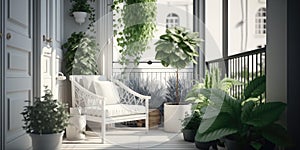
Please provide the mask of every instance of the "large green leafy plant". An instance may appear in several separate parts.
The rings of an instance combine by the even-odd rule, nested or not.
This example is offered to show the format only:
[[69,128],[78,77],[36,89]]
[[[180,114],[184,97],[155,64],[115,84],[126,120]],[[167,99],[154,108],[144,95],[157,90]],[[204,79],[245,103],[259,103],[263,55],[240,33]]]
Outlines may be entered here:
[[266,141],[270,141],[270,142],[280,146],[289,146],[287,131],[280,124],[276,123],[283,111],[285,110],[286,104],[281,102],[268,102],[264,103],[256,101],[252,101],[251,98],[255,98],[261,96],[265,91],[265,76],[261,76],[251,81],[244,91],[244,97],[241,99],[235,99],[222,90],[213,88],[211,89],[202,89],[201,94],[212,101],[212,104],[208,105],[197,133],[196,137],[197,141],[205,142],[223,138],[225,137],[233,139],[239,143],[239,148],[242,149],[246,147],[250,144],[253,148],[258,149],[262,148],[262,147]]
[[[120,64],[126,65],[130,62],[130,58],[134,58],[134,64],[137,66],[142,55],[148,48],[148,44],[150,40],[154,37],[153,34],[156,29],[156,11],[157,7],[156,4],[156,0],[114,0],[114,4],[111,6],[114,11],[114,16],[115,21],[113,27],[114,25],[114,35],[117,39],[118,46],[121,47],[119,51],[121,55]],[[116,18],[117,15],[120,18]]]
[[67,109],[67,105],[64,104],[52,98],[53,96],[52,91],[46,88],[45,93],[45,95],[40,98],[35,98],[33,105],[27,106],[26,105],[24,110],[21,114],[23,115],[23,120],[25,124],[23,127],[26,131],[27,133],[40,134],[44,134],[61,133],[67,127],[68,123],[69,115]]
[[64,56],[64,60],[66,64],[66,73],[69,75],[73,74],[76,75],[91,75],[96,74],[98,73],[97,62],[97,54],[101,53],[100,52],[100,49],[99,49],[95,38],[91,36],[86,35],[84,32],[79,32],[77,33],[75,32],[70,35],[72,36],[68,38],[67,42],[63,44],[63,47],[66,51]]
[[166,33],[160,36],[160,40],[155,43],[156,45],[156,54],[155,59],[160,60],[162,65],[166,67],[170,66],[175,68],[177,69],[176,74],[176,102],[180,101],[179,97],[178,84],[178,70],[184,68],[192,62],[196,64],[197,63],[194,57],[198,57],[198,52],[196,48],[200,45],[201,40],[199,37],[199,33],[197,32],[191,32],[186,29],[182,27],[172,27],[174,28],[170,28],[166,29]]

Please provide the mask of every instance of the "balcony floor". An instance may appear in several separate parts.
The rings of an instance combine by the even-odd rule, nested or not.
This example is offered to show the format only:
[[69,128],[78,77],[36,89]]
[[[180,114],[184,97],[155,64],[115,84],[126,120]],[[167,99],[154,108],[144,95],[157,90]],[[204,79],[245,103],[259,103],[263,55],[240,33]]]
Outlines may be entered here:
[[77,141],[70,141],[65,139],[62,146],[62,150],[81,150],[112,149],[143,149],[141,150],[148,149],[155,149],[159,150],[164,149],[196,150],[194,143],[187,142],[183,140],[183,136],[182,133],[170,133],[164,132],[162,128],[156,129],[152,129],[146,134],[144,129],[138,128],[114,128],[108,130],[106,136],[106,143],[101,145],[101,140],[98,135],[100,134],[93,131],[94,132],[87,132],[85,140]]

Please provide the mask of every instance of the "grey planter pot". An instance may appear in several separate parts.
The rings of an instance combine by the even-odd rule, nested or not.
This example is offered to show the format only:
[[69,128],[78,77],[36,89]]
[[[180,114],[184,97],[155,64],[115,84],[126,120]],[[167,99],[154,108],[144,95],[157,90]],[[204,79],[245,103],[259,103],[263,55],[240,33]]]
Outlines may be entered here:
[[60,133],[50,134],[30,134],[30,136],[32,140],[32,150],[60,150],[61,148],[62,143],[62,139],[64,132]]
[[196,141],[195,140],[196,131],[195,130],[185,129],[181,132],[183,132],[183,136],[185,141],[192,142]]

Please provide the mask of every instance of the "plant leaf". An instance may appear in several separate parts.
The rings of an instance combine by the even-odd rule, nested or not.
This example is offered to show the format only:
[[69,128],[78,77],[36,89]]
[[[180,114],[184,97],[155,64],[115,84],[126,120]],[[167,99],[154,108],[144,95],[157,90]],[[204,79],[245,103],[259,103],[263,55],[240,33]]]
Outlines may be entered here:
[[278,124],[272,124],[262,129],[262,135],[263,137],[276,145],[281,146],[287,147],[292,145],[291,139],[289,137],[287,132],[285,128]]
[[221,129],[215,130],[211,132],[201,134],[197,132],[195,139],[196,141],[203,142],[207,142],[219,139],[225,136],[236,133],[238,131],[235,129],[227,128],[223,128]]
[[266,103],[263,103],[254,108],[252,112],[248,118],[244,118],[244,122],[247,124],[252,125],[256,127],[263,127],[272,123],[278,120],[278,119],[284,110],[285,110],[286,104],[281,102],[270,102]]
[[257,97],[264,93],[266,90],[266,78],[263,74],[263,76],[258,77],[251,81],[245,89],[244,92],[245,100],[246,100],[251,97]]
[[248,101],[250,102],[246,102],[244,105],[242,109],[241,120],[243,123],[247,122],[251,116],[253,108],[254,108],[255,104],[253,101]]

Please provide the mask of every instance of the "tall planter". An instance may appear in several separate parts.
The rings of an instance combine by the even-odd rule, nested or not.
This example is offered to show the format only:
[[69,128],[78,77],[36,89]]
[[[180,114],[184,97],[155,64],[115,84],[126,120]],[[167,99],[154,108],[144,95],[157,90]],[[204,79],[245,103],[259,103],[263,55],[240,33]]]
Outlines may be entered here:
[[32,149],[35,150],[60,150],[61,148],[62,143],[62,139],[64,132],[60,132],[62,133],[46,134],[29,134],[32,140]]
[[180,132],[180,131],[182,128],[182,120],[184,120],[186,114],[191,114],[191,104],[185,103],[174,104],[172,103],[165,103],[164,106],[164,130],[167,132]]

